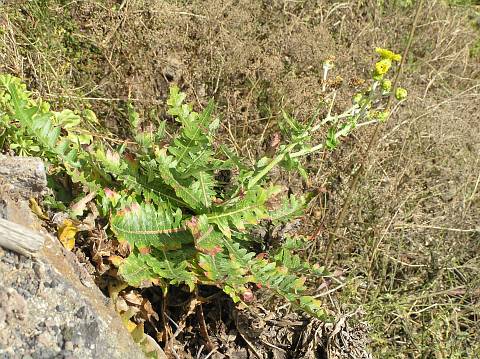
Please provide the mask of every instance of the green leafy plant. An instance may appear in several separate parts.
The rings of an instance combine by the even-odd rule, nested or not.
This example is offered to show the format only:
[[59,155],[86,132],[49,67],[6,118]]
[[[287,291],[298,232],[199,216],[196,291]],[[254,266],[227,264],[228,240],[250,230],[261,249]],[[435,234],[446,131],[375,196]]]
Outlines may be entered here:
[[[131,253],[119,262],[119,273],[125,281],[134,286],[161,285],[166,294],[169,285],[185,285],[192,291],[200,284],[212,285],[220,288],[236,302],[248,303],[253,300],[252,286],[263,287],[279,295],[306,312],[319,317],[325,314],[320,302],[308,293],[307,279],[311,281],[327,274],[323,267],[305,262],[295,252],[305,247],[305,239],[290,238],[270,257],[252,252],[249,231],[266,219],[279,224],[301,215],[306,200],[297,196],[283,196],[284,188],[268,183],[268,173],[279,165],[289,170],[297,169],[304,178],[309,175],[300,163],[302,157],[324,149],[333,149],[356,128],[388,118],[385,102],[392,90],[385,75],[399,56],[387,50],[377,49],[382,59],[376,64],[371,88],[355,96],[352,107],[340,114],[331,114],[334,98],[329,102],[330,110],[322,120],[315,116],[307,123],[302,123],[284,112],[281,126],[284,142],[279,144],[273,156],[261,158],[252,166],[216,140],[215,136],[220,123],[213,115],[215,106],[211,101],[201,113],[195,112],[191,105],[185,103],[186,96],[176,87],[172,87],[167,103],[169,116],[178,123],[175,135],[168,135],[165,120],[154,125],[143,123],[131,105],[128,106],[128,120],[133,144],[114,146],[105,140],[97,139],[80,127],[81,123],[93,118],[92,113],[77,114],[69,110],[54,112],[47,103],[33,99],[20,80],[8,75],[0,75],[0,122],[3,126],[2,145],[20,154],[42,156],[58,171],[65,171],[73,181],[95,195],[101,215],[109,218],[110,228],[119,241],[128,243]],[[317,131],[329,126],[327,138],[316,144]],[[231,180],[223,184],[219,179],[221,173],[230,173]],[[327,61],[324,67],[324,81],[333,65]],[[397,97],[406,96],[404,89]]]

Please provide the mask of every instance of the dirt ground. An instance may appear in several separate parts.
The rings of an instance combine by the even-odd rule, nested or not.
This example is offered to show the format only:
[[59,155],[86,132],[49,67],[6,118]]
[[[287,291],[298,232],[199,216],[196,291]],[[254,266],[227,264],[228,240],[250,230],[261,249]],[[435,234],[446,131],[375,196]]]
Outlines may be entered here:
[[[454,7],[435,0],[424,2],[409,55],[400,82],[409,91],[409,98],[380,130],[379,141],[368,155],[367,164],[342,223],[336,223],[354,172],[363,157],[373,129],[360,130],[337,150],[312,157],[307,165],[313,180],[307,185],[284,173],[281,178],[295,188],[318,193],[308,210],[301,232],[317,235],[309,256],[323,265],[328,240],[333,238],[332,270],[341,273],[322,296],[339,318],[352,314],[352,326],[368,323],[370,347],[375,358],[460,358],[480,356],[480,253],[480,58],[478,54],[480,11],[477,7]],[[377,46],[403,52],[412,26],[415,8],[391,2],[310,0],[306,1],[196,0],[158,1],[127,0],[39,1],[5,1],[0,16],[0,70],[24,78],[30,88],[59,107],[92,108],[109,129],[121,136],[127,100],[131,101],[144,118],[154,119],[161,115],[170,84],[179,84],[196,106],[203,107],[211,97],[217,104],[225,142],[252,159],[263,154],[276,128],[282,108],[305,121],[323,98],[321,79],[323,60],[334,59],[335,67],[327,92],[337,91],[336,111],[346,108],[362,80],[369,77]]]

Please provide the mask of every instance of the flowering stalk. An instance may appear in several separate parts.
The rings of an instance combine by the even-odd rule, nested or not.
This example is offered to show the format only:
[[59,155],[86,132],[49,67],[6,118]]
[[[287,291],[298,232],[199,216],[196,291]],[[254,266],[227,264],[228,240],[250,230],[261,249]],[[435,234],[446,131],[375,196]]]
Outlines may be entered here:
[[[328,262],[334,239],[339,228],[347,212],[352,194],[354,191],[361,173],[367,161],[368,155],[375,143],[380,123],[377,123],[359,167],[353,176],[350,187],[343,205],[341,209],[331,235],[329,237],[327,247],[325,251],[325,262]],[[388,50],[382,49],[376,49],[376,51],[380,56],[389,58],[399,63],[399,69],[396,74],[392,86],[394,89],[398,80],[407,55],[413,40],[416,27],[419,18],[420,10],[423,5],[423,0],[419,0],[415,11],[415,15],[409,35],[406,48],[404,50],[403,56],[394,53]],[[393,93],[391,93],[388,100],[387,107],[386,105],[387,111],[390,107],[390,104],[393,98]],[[406,96],[406,91],[402,94]],[[388,113],[386,121],[390,115]],[[375,244],[373,248],[377,248]],[[372,264],[373,262],[373,255],[372,257]]]

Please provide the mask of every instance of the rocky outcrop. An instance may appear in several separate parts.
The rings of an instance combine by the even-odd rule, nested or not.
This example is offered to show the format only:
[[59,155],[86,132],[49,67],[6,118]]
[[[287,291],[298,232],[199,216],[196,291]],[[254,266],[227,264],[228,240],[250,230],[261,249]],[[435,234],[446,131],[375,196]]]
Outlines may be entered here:
[[[124,358],[129,359],[144,358],[143,353],[123,326],[119,317],[111,307],[108,299],[100,291],[73,254],[63,249],[58,240],[44,232],[44,244],[35,256],[25,256],[8,249],[0,248],[0,358]],[[28,199],[40,195],[46,188],[45,170],[40,159],[4,157],[0,159],[0,217],[23,226],[27,237],[31,231],[39,231],[41,227],[29,208]]]

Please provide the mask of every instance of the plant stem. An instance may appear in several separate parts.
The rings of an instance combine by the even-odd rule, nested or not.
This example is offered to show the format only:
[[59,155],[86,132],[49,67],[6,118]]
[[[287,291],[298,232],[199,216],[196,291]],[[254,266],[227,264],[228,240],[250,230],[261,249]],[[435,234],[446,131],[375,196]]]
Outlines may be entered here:
[[323,148],[324,148],[324,144],[322,143],[308,149],[304,149],[293,153],[290,155],[290,158],[294,158],[304,156],[315,152]]
[[266,166],[256,175],[249,181],[247,188],[250,189],[256,184],[266,175],[271,171],[273,167],[274,167],[284,159],[285,155],[291,151],[297,144],[298,143],[291,143],[282,151]]

